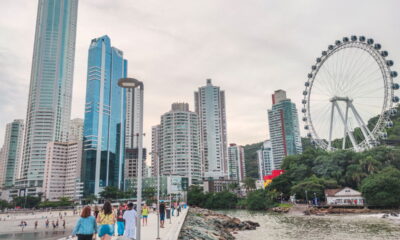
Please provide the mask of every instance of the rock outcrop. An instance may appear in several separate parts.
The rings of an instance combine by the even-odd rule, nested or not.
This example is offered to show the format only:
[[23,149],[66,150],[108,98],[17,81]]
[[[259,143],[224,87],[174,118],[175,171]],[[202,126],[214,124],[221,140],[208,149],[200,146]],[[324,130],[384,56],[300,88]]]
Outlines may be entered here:
[[231,234],[234,232],[244,230],[253,230],[260,226],[258,223],[250,221],[242,221],[237,218],[233,218],[226,215],[215,212],[210,210],[198,208],[190,208],[184,224],[182,228],[178,239],[183,240],[233,240],[236,238]]

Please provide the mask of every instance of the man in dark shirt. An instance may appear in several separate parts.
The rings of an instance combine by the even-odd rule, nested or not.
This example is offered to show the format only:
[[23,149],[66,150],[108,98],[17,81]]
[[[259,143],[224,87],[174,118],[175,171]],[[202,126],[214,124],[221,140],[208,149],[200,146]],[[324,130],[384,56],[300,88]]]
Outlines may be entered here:
[[159,206],[160,216],[160,227],[163,228],[164,228],[165,214],[165,205],[163,201],[159,201],[161,202]]

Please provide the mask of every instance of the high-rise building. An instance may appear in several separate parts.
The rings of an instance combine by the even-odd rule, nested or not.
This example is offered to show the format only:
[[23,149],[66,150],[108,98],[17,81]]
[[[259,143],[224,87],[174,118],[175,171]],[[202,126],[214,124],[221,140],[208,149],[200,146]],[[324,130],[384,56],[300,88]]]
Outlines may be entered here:
[[[139,131],[141,114],[141,103],[140,88],[126,88],[126,114],[125,137],[125,147],[124,178],[126,185],[128,185],[134,182],[133,179],[137,178],[138,158],[138,145]],[[145,169],[146,157],[146,150],[144,147],[142,150],[142,176],[145,176],[147,174]]]
[[202,163],[205,178],[216,178],[216,179],[227,176],[227,142],[226,123],[225,100],[225,93],[218,87],[211,84],[211,79],[207,79],[207,83],[206,86],[200,87],[196,93],[195,91],[195,111],[199,117],[201,137],[201,151]]
[[2,172],[0,172],[0,183],[2,183],[1,187],[9,188],[14,186],[17,178],[19,178],[21,166],[22,151],[23,143],[24,125],[23,120],[17,119],[12,122],[7,124],[5,133],[4,144],[2,148],[1,161]]
[[[25,140],[23,152],[21,179],[17,182],[19,187],[43,187],[43,182],[47,143],[54,141],[66,141],[68,134],[71,109],[71,102],[73,82],[74,62],[77,16],[78,0],[39,0],[38,7],[33,55],[32,62],[31,75],[26,119]],[[37,193],[38,191],[34,190],[30,193]]]
[[299,125],[297,109],[295,104],[291,102],[291,100],[286,97],[286,92],[283,90],[277,90],[272,96],[272,108],[268,110],[269,130],[272,147],[274,165],[274,169],[280,169],[281,164],[285,156],[302,153],[301,137],[300,136]]
[[83,185],[80,180],[81,167],[82,145],[82,141],[73,141],[71,142],[50,142],[47,146],[47,150],[44,180],[44,189],[43,187],[44,198],[50,201],[56,201],[63,196],[74,200],[78,200],[82,197]]
[[4,186],[4,180],[5,180],[4,176],[5,170],[4,171],[5,167],[5,152],[3,147],[1,147],[0,150],[0,175],[1,173],[0,180],[0,188],[1,190]]
[[189,185],[200,182],[202,175],[201,168],[200,145],[200,137],[198,121],[198,117],[196,113],[189,111],[189,105],[186,103],[173,103],[170,111],[161,116],[161,144],[160,165],[160,169],[161,175],[178,175],[189,178]]
[[244,152],[244,148],[241,146],[235,144],[231,144],[228,148],[228,176],[229,180],[243,181],[244,180],[246,176],[245,159]]
[[161,125],[157,125],[152,127],[152,143],[151,152],[152,152],[151,156],[152,176],[157,176],[158,166],[157,161],[158,161],[161,154]]
[[86,98],[84,124],[83,145],[83,165],[82,173],[84,184],[84,194],[98,194],[105,186],[114,186],[123,189],[123,170],[125,146],[125,118],[126,108],[125,89],[118,86],[118,80],[127,76],[127,61],[123,57],[123,52],[112,46],[109,36],[103,36],[92,40],[89,48],[87,80]]
[[258,161],[259,179],[263,180],[263,176],[270,175],[275,168],[273,158],[271,141],[270,140],[266,140],[261,147],[257,152]]
[[[138,170],[138,152],[139,154],[138,148],[126,148],[125,152],[124,173],[124,180],[126,185],[128,185],[134,182],[134,179],[137,179],[138,173],[137,168]],[[147,175],[146,168],[145,170],[146,162],[146,148],[142,148],[142,175],[143,177]]]
[[140,90],[139,88],[126,88],[126,123],[125,144],[126,148],[130,148],[133,149],[138,147],[138,141],[139,127],[140,117],[142,114],[140,110],[141,103]]
[[68,141],[82,141],[83,139],[83,119],[79,118],[75,118],[70,121],[70,125],[68,137]]

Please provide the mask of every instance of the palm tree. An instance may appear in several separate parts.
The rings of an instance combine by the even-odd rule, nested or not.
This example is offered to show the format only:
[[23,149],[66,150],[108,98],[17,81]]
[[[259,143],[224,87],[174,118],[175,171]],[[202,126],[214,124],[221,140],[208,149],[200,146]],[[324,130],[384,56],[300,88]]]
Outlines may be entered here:
[[252,190],[256,188],[255,184],[255,180],[254,179],[250,177],[246,177],[244,181],[243,182],[245,187],[247,191]]

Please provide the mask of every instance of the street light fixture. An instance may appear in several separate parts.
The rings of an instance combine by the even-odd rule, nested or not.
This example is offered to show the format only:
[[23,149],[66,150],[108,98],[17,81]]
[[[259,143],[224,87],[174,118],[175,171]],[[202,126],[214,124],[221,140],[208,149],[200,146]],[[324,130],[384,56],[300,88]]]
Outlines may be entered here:
[[[118,85],[122,88],[132,89],[139,88],[140,90],[140,99],[139,120],[138,145],[138,160],[137,179],[138,177],[137,184],[137,217],[136,221],[137,229],[136,233],[137,237],[136,239],[139,240],[141,239],[141,214],[142,192],[142,171],[143,165],[142,167],[143,151],[143,97],[144,87],[143,82],[133,78],[122,78],[118,80]],[[135,136],[132,132],[132,138]],[[132,104],[132,108],[134,107]],[[133,138],[132,141],[133,143]]]

